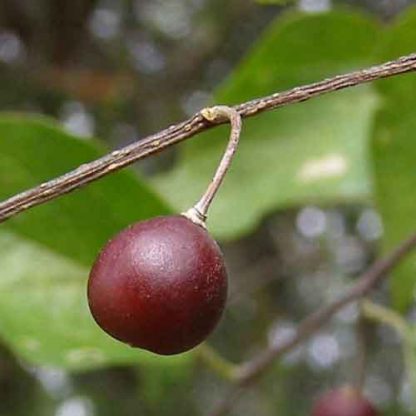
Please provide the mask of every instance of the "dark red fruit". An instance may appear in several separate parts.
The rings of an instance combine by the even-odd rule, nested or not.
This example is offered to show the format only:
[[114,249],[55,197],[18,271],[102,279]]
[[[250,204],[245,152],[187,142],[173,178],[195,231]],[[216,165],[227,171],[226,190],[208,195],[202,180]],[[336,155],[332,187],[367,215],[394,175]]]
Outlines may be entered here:
[[371,403],[357,390],[350,386],[346,386],[341,388],[329,391],[319,398],[314,407],[312,414],[312,416],[378,416],[378,413]]
[[227,276],[222,254],[218,246],[205,229],[183,216],[173,216],[159,217],[134,224],[119,233],[102,249],[91,271],[88,284],[88,299],[91,312],[99,326],[111,336],[132,346],[149,350],[156,353],[168,355],[187,351],[202,342],[214,328],[222,315],[227,293]]

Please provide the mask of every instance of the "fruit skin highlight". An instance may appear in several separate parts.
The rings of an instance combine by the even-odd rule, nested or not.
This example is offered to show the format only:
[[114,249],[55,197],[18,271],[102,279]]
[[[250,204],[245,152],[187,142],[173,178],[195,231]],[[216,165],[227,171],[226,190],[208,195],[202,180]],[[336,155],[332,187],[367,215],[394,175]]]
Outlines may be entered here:
[[378,416],[379,414],[370,402],[356,389],[350,386],[344,386],[344,387],[328,391],[318,399],[313,409],[312,416]]
[[88,282],[88,300],[91,313],[100,327],[113,337],[134,347],[142,348],[159,354],[168,355],[184,352],[191,349],[206,339],[218,322],[222,314],[227,296],[227,275],[221,250],[215,241],[204,228],[181,215],[154,218],[134,224],[123,230],[106,244],[95,261]]

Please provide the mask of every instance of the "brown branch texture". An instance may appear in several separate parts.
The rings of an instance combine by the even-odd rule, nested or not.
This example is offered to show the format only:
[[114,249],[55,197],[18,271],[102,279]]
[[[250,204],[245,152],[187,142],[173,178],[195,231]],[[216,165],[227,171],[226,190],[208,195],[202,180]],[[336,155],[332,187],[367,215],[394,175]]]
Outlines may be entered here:
[[[70,192],[104,176],[179,142],[191,137],[200,132],[218,124],[224,124],[224,120],[207,121],[201,114],[197,114],[185,121],[168,128],[94,161],[84,164],[72,171],[12,197],[0,203],[0,223],[19,213]],[[416,53],[380,65],[338,76],[315,83],[298,87],[287,91],[256,99],[233,107],[242,117],[248,117],[283,106],[308,100],[330,92],[409,72],[416,70]]]
[[[94,161],[82,165],[72,171],[12,197],[0,203],[0,223],[30,208],[44,203],[72,191],[104,176],[193,136],[213,126],[227,122],[224,118],[207,119],[201,111],[185,121],[179,123]],[[273,361],[312,335],[344,306],[364,296],[379,283],[381,279],[397,265],[400,260],[416,246],[416,234],[414,234],[387,257],[378,261],[345,293],[331,303],[317,310],[302,321],[293,337],[279,344],[270,346],[249,361],[238,366],[233,376],[235,383],[230,393],[212,412],[210,416],[220,416],[226,414],[243,389],[256,379],[268,368]],[[305,101],[327,93],[416,70],[416,53],[414,53],[383,64],[331,78],[315,83],[294,88],[287,91],[256,99],[231,107],[242,117],[249,117],[290,104]]]

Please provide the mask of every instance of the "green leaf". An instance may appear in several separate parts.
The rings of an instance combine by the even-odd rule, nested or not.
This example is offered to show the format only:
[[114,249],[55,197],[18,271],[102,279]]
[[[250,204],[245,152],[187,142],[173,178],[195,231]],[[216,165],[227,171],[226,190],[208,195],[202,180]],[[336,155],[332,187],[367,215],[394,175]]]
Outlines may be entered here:
[[172,414],[172,408],[178,414],[196,414],[198,413],[194,403],[182,400],[193,387],[194,377],[193,367],[189,365],[178,368],[173,368],[168,372],[162,368],[149,368],[144,364],[140,369],[138,376],[141,381],[140,398],[146,402],[149,408],[157,409],[157,414],[161,416]]
[[86,278],[89,270],[75,261],[55,253],[41,245],[27,241],[11,233],[2,231],[0,235],[1,268],[0,279],[0,333],[4,341],[29,362],[44,365],[50,365],[73,370],[83,370],[106,365],[148,362],[164,364],[180,363],[189,358],[189,354],[166,358],[162,358],[145,351],[131,348],[110,338],[96,325],[88,310],[86,295]]
[[[163,364],[180,362],[191,355],[165,359],[137,349],[133,349],[113,340],[98,328],[88,310],[86,295],[86,283],[90,265],[102,245],[116,232],[130,223],[150,216],[169,212],[169,208],[130,171],[124,171],[105,178],[81,190],[28,211],[2,224],[0,228],[0,334],[4,341],[30,362],[73,369],[83,369],[118,363],[159,362]],[[49,121],[15,116],[2,116],[0,120],[0,197],[4,198],[27,188],[64,173],[103,154],[103,148],[93,141],[82,141],[64,132]]]
[[[30,210],[8,221],[3,225],[17,234],[47,246],[54,252],[65,255],[85,265],[90,266],[98,251],[109,237],[132,222],[155,215],[169,212],[169,207],[130,171],[122,171],[105,177],[80,190]],[[64,132],[49,121],[17,116],[3,116],[0,120],[0,199],[4,199],[26,189],[63,174],[105,153],[105,149],[93,140],[80,140]]]
[[[415,112],[416,104],[416,99],[411,109],[398,102],[386,104],[384,109],[377,116],[375,125],[373,147],[376,191],[376,201],[383,220],[385,233],[383,238],[384,248],[390,250],[401,242],[416,230],[415,206],[416,174],[415,168],[416,152],[416,116]],[[414,292],[416,281],[416,255],[411,255],[401,262],[394,272],[390,280],[390,285],[393,302],[397,308],[404,310],[414,299]]]
[[[383,242],[385,249],[390,250],[416,230],[416,217],[415,213],[416,201],[416,172],[415,168],[416,152],[416,98],[414,92],[416,88],[416,78],[414,74],[409,74],[378,82],[377,86],[383,97],[383,105],[376,118],[373,135],[372,145],[374,165],[376,201],[382,217],[385,230]],[[416,51],[416,9],[413,9],[388,32],[381,47],[381,60],[387,60]],[[398,309],[403,310],[414,300],[416,280],[416,255],[411,255],[401,263],[394,272],[390,282],[391,292],[394,304]]]
[[[287,107],[244,121],[241,143],[236,158],[210,213],[208,226],[219,238],[230,239],[251,231],[265,214],[274,210],[313,201],[320,203],[368,199],[370,191],[367,142],[372,117],[377,105],[377,97],[369,85],[324,96],[305,103]],[[378,33],[376,25],[364,17],[345,13],[330,13],[321,15],[293,16],[277,20],[266,32],[249,55],[216,93],[216,102],[223,104],[234,104],[361,67],[369,64]],[[183,145],[180,160],[174,170],[157,178],[155,184],[177,209],[183,210],[193,203],[204,190],[225,147],[228,134],[227,128],[216,128],[197,139]]]

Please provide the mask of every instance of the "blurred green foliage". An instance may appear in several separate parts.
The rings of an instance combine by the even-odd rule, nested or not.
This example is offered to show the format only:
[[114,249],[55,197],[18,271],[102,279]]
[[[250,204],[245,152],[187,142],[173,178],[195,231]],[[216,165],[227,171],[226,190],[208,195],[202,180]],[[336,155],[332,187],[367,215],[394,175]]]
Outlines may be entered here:
[[[386,80],[376,84],[378,91],[382,98],[383,104],[378,113],[375,120],[372,144],[374,167],[374,179],[376,186],[376,203],[383,217],[385,229],[385,235],[383,241],[385,248],[392,248],[412,233],[416,226],[415,206],[416,172],[414,168],[414,163],[416,152],[416,120],[415,113],[416,97],[411,92],[416,90],[416,77],[412,74],[395,80]],[[385,35],[380,46],[380,59],[391,59],[395,56],[415,52],[416,38],[416,9],[412,9],[396,23]],[[410,305],[414,300],[416,280],[416,259],[414,255],[400,264],[394,273],[394,277],[390,280],[392,297],[395,305],[402,311]]]
[[[132,349],[107,337],[93,322],[86,303],[85,285],[90,265],[103,245],[113,234],[135,221],[157,215],[170,213],[168,206],[158,197],[131,171],[125,170],[95,183],[72,195],[64,197],[20,215],[6,223],[0,235],[0,245],[2,249],[0,291],[0,333],[13,349],[32,362],[79,370],[113,363],[138,362],[142,360],[155,360],[155,356],[145,352]],[[3,116],[0,120],[0,169],[1,195],[5,197],[51,178],[61,175],[85,162],[99,157],[104,151],[103,147],[92,141],[83,141],[65,132],[50,121],[21,116]],[[175,357],[164,361],[178,361]],[[185,354],[179,360],[187,359]]]
[[[12,25],[27,46],[26,58],[34,66],[0,66],[0,84],[4,86],[3,109],[37,110],[55,117],[68,127],[73,115],[84,117],[84,128],[93,117],[97,134],[117,147],[153,131],[214,101],[209,92],[215,87],[215,103],[234,104],[415,52],[416,38],[416,10],[408,7],[396,21],[381,23],[378,17],[348,9],[312,14],[290,11],[272,20],[273,15],[293,6],[304,11],[304,2],[291,2],[291,6],[259,6],[252,2],[223,2],[212,0],[211,9],[203,9],[202,2],[168,2],[119,2],[116,14],[108,14],[107,5],[90,0],[74,12],[66,2],[56,2],[46,10],[34,6],[33,20],[14,19],[21,3],[0,0],[0,26]],[[415,171],[415,74],[410,74],[328,95],[246,120],[237,157],[213,207],[208,226],[224,245],[231,272],[232,289],[227,314],[210,342],[233,361],[250,357],[266,343],[274,340],[275,330],[293,331],[294,323],[350,283],[349,278],[361,271],[378,251],[373,242],[363,244],[365,254],[352,266],[357,243],[353,236],[356,206],[375,207],[382,217],[385,232],[380,242],[388,250],[416,228],[414,209]],[[166,359],[114,342],[97,328],[88,311],[85,289],[89,266],[106,240],[133,221],[187,209],[204,190],[225,147],[228,130],[225,126],[206,133],[153,160],[106,177],[85,188],[28,211],[0,225],[0,337],[19,361],[0,353],[0,387],[17,402],[0,400],[0,415],[132,415],[203,414],[226,390],[226,385],[201,364],[197,351]],[[0,196],[1,200],[66,172],[109,151],[97,141],[69,133],[62,126],[43,116],[4,113],[0,118]],[[332,347],[317,354],[326,360],[336,353],[335,338],[324,333],[275,367],[236,408],[235,415],[294,415],[307,412],[314,393],[326,384],[350,380],[354,352],[338,352],[339,373],[330,373],[316,357],[317,344]],[[409,414],[398,398],[405,372],[396,358],[397,346],[374,334],[378,347],[372,345],[370,363],[378,362],[368,385],[384,376],[395,390],[389,400],[379,401],[387,416]],[[416,279],[415,257],[398,268],[388,289],[396,307],[402,312],[413,308]],[[336,233],[302,235],[299,216],[293,221],[293,212],[313,204],[327,207],[326,222],[338,223]],[[341,348],[351,344],[352,330],[337,322]],[[0,31],[0,60],[10,59],[4,46],[15,39],[9,33]],[[86,35],[87,24],[74,34],[74,27],[87,20],[95,40]],[[30,412],[20,403],[23,390],[28,393]],[[83,411],[64,413],[65,405]],[[84,55],[90,58],[85,68],[80,64]],[[89,55],[84,51],[93,44],[96,49]],[[380,17],[393,17],[391,8]],[[191,74],[200,71],[200,79],[191,79]],[[246,17],[254,19],[247,30]],[[235,18],[235,27],[224,23]],[[311,280],[315,273],[320,286]]]
[[[231,239],[252,231],[267,212],[313,201],[317,203],[364,200],[370,196],[369,165],[367,145],[372,117],[376,108],[377,98],[370,86],[365,86],[348,91],[335,93],[299,105],[291,106],[245,121],[238,154],[210,213],[209,224],[214,234],[223,239]],[[374,61],[373,52],[379,30],[374,22],[359,15],[347,13],[328,13],[320,15],[280,17],[270,26],[251,52],[220,88],[216,96],[216,102],[234,104],[321,79],[359,67],[365,67]],[[180,160],[175,169],[156,179],[155,185],[178,210],[188,206],[204,188],[225,146],[227,131],[216,129],[182,147]]]

